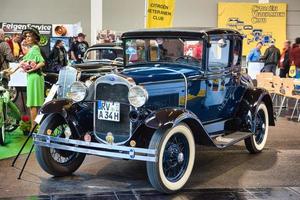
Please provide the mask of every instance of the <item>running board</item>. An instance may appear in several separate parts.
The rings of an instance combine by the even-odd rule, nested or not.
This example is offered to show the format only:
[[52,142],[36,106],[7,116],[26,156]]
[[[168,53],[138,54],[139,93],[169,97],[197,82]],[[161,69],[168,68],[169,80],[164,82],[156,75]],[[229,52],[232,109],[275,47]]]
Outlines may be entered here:
[[212,140],[217,147],[220,148],[225,148],[234,144],[240,141],[245,139],[245,138],[249,137],[254,134],[251,132],[236,132],[231,134],[223,136],[219,136],[212,138]]

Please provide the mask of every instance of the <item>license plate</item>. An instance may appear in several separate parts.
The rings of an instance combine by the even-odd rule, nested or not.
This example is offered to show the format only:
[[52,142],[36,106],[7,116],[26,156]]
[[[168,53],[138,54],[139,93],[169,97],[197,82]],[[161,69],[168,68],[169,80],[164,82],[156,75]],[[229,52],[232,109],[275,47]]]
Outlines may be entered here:
[[99,120],[103,120],[119,122],[120,120],[120,103],[118,102],[107,101],[99,100],[98,103],[98,118]]

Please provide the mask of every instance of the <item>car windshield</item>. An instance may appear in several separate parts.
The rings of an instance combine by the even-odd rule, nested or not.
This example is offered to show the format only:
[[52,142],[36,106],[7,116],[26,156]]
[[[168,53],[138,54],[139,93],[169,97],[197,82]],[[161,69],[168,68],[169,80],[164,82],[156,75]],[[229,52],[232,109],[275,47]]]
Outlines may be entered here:
[[122,59],[123,57],[123,52],[121,48],[92,48],[88,50],[87,51],[84,58],[85,61],[97,61],[110,60],[114,60],[118,58]]
[[195,66],[201,66],[202,64],[203,41],[196,39],[172,38],[155,38],[151,39],[147,38],[148,39],[129,39],[125,40],[126,65],[136,64],[150,62],[158,62],[177,63]]

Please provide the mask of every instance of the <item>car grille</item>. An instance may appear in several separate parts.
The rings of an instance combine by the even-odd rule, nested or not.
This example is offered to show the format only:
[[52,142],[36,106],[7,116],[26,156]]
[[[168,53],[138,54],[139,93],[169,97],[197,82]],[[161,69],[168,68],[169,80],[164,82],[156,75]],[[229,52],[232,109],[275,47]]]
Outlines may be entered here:
[[126,141],[130,137],[131,129],[131,123],[129,119],[130,106],[128,100],[128,87],[123,84],[116,84],[112,85],[107,83],[101,83],[101,82],[96,85],[96,100],[102,100],[116,102],[120,102],[120,121],[118,122],[102,120],[99,120],[97,116],[98,111],[97,110],[97,105],[95,105],[95,133],[98,138],[105,141],[108,132],[112,133],[114,137],[114,143],[120,143]]

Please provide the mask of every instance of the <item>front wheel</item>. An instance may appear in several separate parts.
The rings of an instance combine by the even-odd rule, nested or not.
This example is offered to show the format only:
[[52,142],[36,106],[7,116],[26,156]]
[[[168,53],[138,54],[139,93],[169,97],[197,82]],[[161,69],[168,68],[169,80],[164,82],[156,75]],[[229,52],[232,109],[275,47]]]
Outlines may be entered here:
[[188,126],[184,123],[181,123],[163,133],[156,131],[153,135],[150,142],[149,149],[157,149],[157,155],[158,159],[157,162],[147,162],[147,172],[149,180],[153,187],[159,191],[165,193],[170,193],[175,192],[179,190],[185,185],[189,178],[193,168],[195,156],[195,145],[194,138],[192,132]]
[[266,105],[263,103],[262,103],[258,106],[256,114],[254,118],[253,124],[255,127],[255,131],[254,135],[250,136],[250,137],[245,139],[244,141],[247,149],[250,153],[258,153],[262,151],[265,145],[267,140],[269,124],[269,120],[268,111]]
[[[35,146],[37,160],[42,168],[48,173],[55,176],[65,176],[70,175],[80,167],[85,158],[85,154],[64,150],[39,146]],[[71,130],[62,116],[57,114],[50,114],[43,122],[39,130],[39,134],[45,134],[51,132],[51,136],[58,137],[65,137],[70,134],[67,132]],[[73,133],[69,138],[77,139]]]

